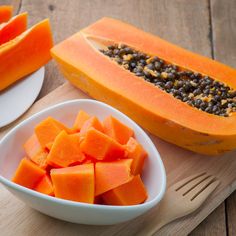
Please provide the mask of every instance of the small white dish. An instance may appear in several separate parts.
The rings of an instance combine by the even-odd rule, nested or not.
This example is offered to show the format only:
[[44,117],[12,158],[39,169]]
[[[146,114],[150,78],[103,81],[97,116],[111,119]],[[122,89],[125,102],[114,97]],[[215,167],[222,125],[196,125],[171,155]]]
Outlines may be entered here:
[[0,128],[9,124],[15,120],[23,114],[33,103],[37,97],[43,85],[45,70],[43,66],[42,68],[20,80],[8,88],[0,92],[0,105],[1,109],[0,120]]
[[[162,198],[163,198],[166,186],[166,176],[164,167],[158,151],[146,133],[132,120],[122,113],[108,105],[94,100],[84,99],[69,101],[52,106],[36,114],[25,120],[12,129],[0,142],[0,182],[12,193],[18,198],[33,208],[52,217],[75,223],[98,225],[109,225],[124,222],[132,219],[144,213],[159,203]],[[20,161],[24,156],[24,152],[22,145],[33,132],[35,125],[47,117],[51,116],[70,126],[71,126],[79,110],[81,109],[103,120],[106,116],[111,115],[115,117],[130,127],[134,130],[136,139],[144,146],[149,155],[144,167],[142,178],[147,189],[149,196],[145,203],[139,205],[129,206],[110,206],[93,204],[89,204],[70,201],[48,196],[26,188],[11,182],[11,179]]]

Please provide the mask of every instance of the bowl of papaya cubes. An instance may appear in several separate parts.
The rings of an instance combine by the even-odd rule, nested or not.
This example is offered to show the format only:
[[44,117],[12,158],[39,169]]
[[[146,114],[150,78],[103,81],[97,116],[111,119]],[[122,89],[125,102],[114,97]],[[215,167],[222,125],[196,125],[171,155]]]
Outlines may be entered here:
[[70,222],[95,225],[109,225],[124,222],[140,216],[158,204],[164,196],[166,185],[166,173],[160,155],[148,135],[133,121],[121,112],[106,104],[98,101],[87,99],[81,99],[67,101],[50,107],[33,115],[16,126],[3,137],[0,142],[0,182],[13,194],[27,205],[49,216]]

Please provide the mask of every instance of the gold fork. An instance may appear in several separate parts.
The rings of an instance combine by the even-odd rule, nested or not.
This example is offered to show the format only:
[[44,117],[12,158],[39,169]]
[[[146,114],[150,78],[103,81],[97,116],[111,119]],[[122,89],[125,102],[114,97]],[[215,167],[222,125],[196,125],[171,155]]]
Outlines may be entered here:
[[176,219],[182,217],[191,213],[201,206],[202,204],[215,189],[219,185],[220,181],[213,176],[205,172],[200,174],[199,174],[188,177],[178,182],[169,188],[166,193],[162,201],[159,206],[157,214],[155,214],[154,219],[152,217],[152,221],[147,222],[142,228],[136,235],[143,236],[152,235],[162,227],[167,224]]

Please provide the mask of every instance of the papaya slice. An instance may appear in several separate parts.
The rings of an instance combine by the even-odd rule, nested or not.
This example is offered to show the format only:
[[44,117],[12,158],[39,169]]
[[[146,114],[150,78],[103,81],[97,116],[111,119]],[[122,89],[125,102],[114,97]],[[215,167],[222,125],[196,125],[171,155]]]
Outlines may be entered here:
[[90,115],[85,112],[86,111],[80,110],[77,116],[73,126],[73,130],[78,132],[80,131],[82,127],[86,120],[87,121],[90,117]]
[[66,167],[74,163],[80,162],[78,163],[80,163],[85,159],[85,155],[81,152],[80,147],[80,137],[77,135],[68,135],[65,131],[61,131],[55,139],[55,140],[48,156],[47,157],[47,163],[53,166],[58,167]]
[[35,187],[40,181],[46,173],[46,171],[42,169],[28,159],[24,158],[25,159],[22,159],[18,167],[12,180],[14,182],[25,187],[32,189],[36,188]]
[[67,131],[68,129],[67,127],[62,124],[62,123],[51,117],[48,117],[37,125],[36,127],[35,125],[35,133],[38,140],[42,148],[48,147],[49,149],[51,145],[51,144],[59,133],[63,130]]
[[88,203],[93,203],[94,201],[94,165],[92,164],[85,164],[76,166],[57,169],[52,169],[51,172],[51,176],[54,187],[54,192],[56,197],[66,199],[66,200],[70,200]]
[[98,160],[113,160],[119,158],[123,158],[125,155],[125,148],[120,144],[108,136],[97,130],[92,128],[93,129],[88,130],[84,139],[81,143],[80,147],[81,149],[85,154]]
[[87,131],[91,128],[93,128],[101,132],[103,132],[103,127],[101,123],[98,119],[98,118],[94,116],[92,117],[91,117],[87,120],[86,120],[81,128],[80,133],[82,135],[86,134]]
[[95,165],[95,196],[97,196],[106,192],[123,184],[129,181],[132,177],[131,173],[130,172],[132,160],[130,159],[122,159],[124,160],[120,160],[109,162],[97,162]]
[[0,46],[0,65],[1,63],[0,72],[1,76],[0,83],[0,91],[6,88],[18,80],[31,73],[38,69],[50,60],[50,49],[53,45],[51,32],[50,28],[49,21],[46,19],[21,34],[14,39]]
[[29,158],[32,158],[34,156],[40,151],[41,147],[41,146],[36,135],[34,133],[25,143],[23,146],[26,153]]
[[109,205],[134,205],[143,203],[147,198],[147,192],[143,183],[139,175],[132,177],[132,180],[103,194],[102,197],[105,203]]
[[103,123],[104,129],[104,133],[111,137],[121,144],[126,144],[131,136],[133,136],[134,133],[132,129],[122,123],[118,120],[112,116],[108,116],[104,121]]
[[13,8],[12,6],[4,5],[2,6],[0,6],[0,23],[7,22],[12,17],[13,13]]
[[13,39],[17,36],[24,32],[27,28],[27,15],[29,15],[25,12],[14,17],[10,20],[7,22],[0,25],[0,45],[5,43]]
[[49,176],[46,174],[40,181],[36,186],[34,189],[34,190],[47,195],[54,196],[54,191],[53,187],[52,182]]
[[[232,95],[232,99],[236,99],[236,70],[213,60],[188,51],[170,43],[158,37],[142,31],[133,26],[111,18],[104,18],[60,43],[51,50],[51,54],[58,63],[64,75],[70,82],[96,99],[101,100],[121,110],[150,132],[169,142],[190,150],[200,153],[211,155],[219,154],[236,148],[236,114],[232,108],[226,118],[224,112],[219,115],[214,114],[214,104],[218,104],[216,108],[228,111],[224,104],[232,104],[228,99],[225,103],[222,93],[216,86],[230,92],[226,96]],[[216,99],[211,102],[211,96],[205,97],[193,94],[194,99],[190,101],[191,105],[182,101],[180,88],[186,89],[181,86],[173,92],[167,92],[165,79],[169,80],[174,76],[166,72],[160,75],[155,72],[153,76],[160,76],[164,84],[152,84],[145,74],[153,73],[152,69],[147,68],[140,74],[125,68],[122,63],[127,60],[126,68],[132,68],[130,61],[132,57],[127,54],[121,61],[109,57],[109,52],[114,55],[113,47],[120,44],[127,45],[126,50],[138,52],[138,56],[145,57],[144,64],[157,60],[156,68],[161,64],[167,66],[171,65],[171,70],[185,81],[186,76],[189,83],[187,90],[191,88],[187,94],[187,99],[192,99],[191,89],[196,85],[191,76],[197,79],[198,84],[210,83],[210,89],[203,93],[215,93],[211,91],[217,89],[220,94],[220,102]],[[207,110],[205,105],[212,106]],[[167,86],[180,86],[173,84]],[[202,108],[199,106],[204,102]]]
[[133,161],[131,167],[131,173],[134,175],[142,174],[142,171],[145,159],[147,158],[147,154],[146,152],[140,144],[135,139],[131,137],[127,143],[126,147],[127,151],[127,158],[132,159]]

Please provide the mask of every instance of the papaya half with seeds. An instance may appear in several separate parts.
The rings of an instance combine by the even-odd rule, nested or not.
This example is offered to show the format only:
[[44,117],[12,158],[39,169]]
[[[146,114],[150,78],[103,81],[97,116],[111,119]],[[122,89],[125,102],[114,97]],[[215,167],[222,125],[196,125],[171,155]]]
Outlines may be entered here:
[[[213,155],[236,149],[236,102],[236,70],[213,60],[196,54],[165,41],[158,37],[142,31],[132,26],[117,20],[109,18],[104,18],[84,29],[57,45],[51,50],[51,54],[58,63],[63,74],[70,82],[94,98],[107,103],[121,110],[150,132],[169,142],[198,153]],[[155,70],[149,65],[152,60],[161,64],[160,68]],[[142,58],[132,62],[133,56]],[[133,51],[128,53],[123,52],[127,49]],[[173,84],[167,86],[167,80]],[[193,90],[191,86],[197,87]],[[118,45],[126,45],[125,47]]]

